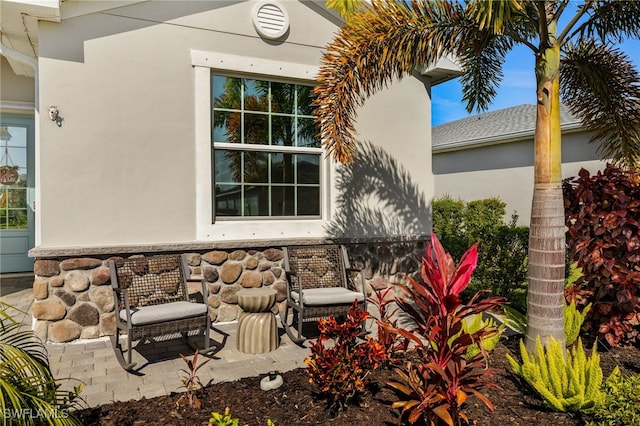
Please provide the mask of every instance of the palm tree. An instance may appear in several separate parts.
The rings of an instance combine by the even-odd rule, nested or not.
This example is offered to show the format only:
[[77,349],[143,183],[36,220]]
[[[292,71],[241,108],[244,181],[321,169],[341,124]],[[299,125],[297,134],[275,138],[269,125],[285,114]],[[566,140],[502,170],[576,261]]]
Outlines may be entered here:
[[[456,55],[462,68],[463,99],[469,112],[487,110],[503,77],[502,70],[506,55],[515,45],[524,45],[533,52],[537,85],[537,111],[534,147],[534,189],[530,229],[527,348],[533,352],[536,337],[563,339],[563,298],[565,251],[564,214],[561,184],[560,94],[572,113],[578,116],[598,141],[601,156],[630,167],[636,167],[640,152],[640,77],[628,58],[613,44],[626,37],[637,38],[640,28],[640,2],[587,0],[572,10],[568,1],[472,0],[465,2],[443,0],[419,1],[373,0],[371,4],[363,4],[348,19],[325,52],[317,79],[315,111],[323,143],[334,159],[346,163],[353,161],[357,143],[355,132],[356,109],[372,94],[394,80],[409,75],[419,66],[431,64],[446,55]],[[560,27],[561,15],[577,10],[567,21],[564,27]]]

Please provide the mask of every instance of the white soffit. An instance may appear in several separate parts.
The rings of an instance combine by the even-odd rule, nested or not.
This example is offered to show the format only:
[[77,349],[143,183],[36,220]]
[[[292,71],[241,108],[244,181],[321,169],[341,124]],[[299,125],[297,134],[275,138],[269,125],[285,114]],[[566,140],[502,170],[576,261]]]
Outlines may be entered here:
[[258,2],[254,7],[252,13],[252,18],[255,29],[261,37],[272,40],[278,39],[285,35],[289,28],[290,23],[288,14],[285,8],[276,1],[268,0],[264,0]]

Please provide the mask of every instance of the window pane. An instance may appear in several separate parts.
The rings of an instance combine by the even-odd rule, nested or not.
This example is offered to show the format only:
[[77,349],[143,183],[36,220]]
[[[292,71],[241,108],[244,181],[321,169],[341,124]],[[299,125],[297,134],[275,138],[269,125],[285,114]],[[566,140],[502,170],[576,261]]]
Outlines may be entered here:
[[269,186],[246,186],[244,196],[245,209],[244,214],[246,216],[269,216]]
[[294,154],[289,154],[271,153],[271,181],[274,183],[294,183],[294,171],[292,159]]
[[313,115],[313,110],[314,108],[312,104],[313,98],[313,86],[296,86],[298,90],[298,94],[297,98],[298,104],[298,114],[303,115]]
[[226,150],[216,150],[214,154],[214,173],[215,171],[214,178],[216,183],[239,183],[241,180],[242,171],[241,156],[241,152]]
[[319,175],[319,155],[300,155],[296,155],[297,174],[297,184],[319,184],[320,180]]
[[268,153],[256,152],[244,152],[244,181],[248,183],[269,183],[269,175],[268,171],[269,163],[269,157]]
[[321,144],[320,139],[318,134],[318,130],[316,126],[313,118],[297,118],[298,141],[297,146],[304,147],[314,147],[318,148]]
[[222,108],[239,110],[241,107],[241,96],[242,80],[239,78],[235,78],[219,76],[213,76],[212,89],[213,92],[212,97],[214,100],[213,104],[215,108]]
[[[217,143],[236,143],[255,146],[240,151],[219,149],[214,150],[214,161],[213,180],[216,212],[217,216],[233,216],[237,217],[258,216],[265,217],[320,216],[320,154],[297,153],[294,147],[317,148],[321,146],[313,116],[313,87],[293,84],[271,82],[263,80],[212,76],[212,142]],[[285,146],[280,152],[261,151],[260,145],[271,151]]]
[[274,186],[272,189],[272,216],[294,216],[294,188],[290,186]]
[[6,224],[8,229],[27,229],[27,209],[9,209],[7,211]]
[[295,131],[293,124],[293,118],[286,116],[272,116],[272,144],[282,146],[294,146]]
[[215,111],[213,114],[212,125],[213,123],[213,142],[241,143],[241,113],[234,113],[219,111]]
[[295,86],[290,84],[280,83],[272,83],[271,86],[272,112],[278,113],[295,114]]
[[7,200],[6,206],[10,209],[17,209],[15,208],[21,209],[26,208],[27,204],[26,199],[26,189],[9,189],[6,193],[6,202]]
[[244,113],[244,143],[249,144],[269,144],[269,139],[268,116],[263,114],[252,114]]
[[320,214],[320,192],[318,187],[297,187],[297,215],[302,216],[302,215],[319,216]]
[[267,112],[269,110],[268,97],[269,83],[265,81],[245,79],[244,108],[246,110]]
[[216,216],[237,216],[241,215],[241,186],[237,185],[215,185],[215,209]]

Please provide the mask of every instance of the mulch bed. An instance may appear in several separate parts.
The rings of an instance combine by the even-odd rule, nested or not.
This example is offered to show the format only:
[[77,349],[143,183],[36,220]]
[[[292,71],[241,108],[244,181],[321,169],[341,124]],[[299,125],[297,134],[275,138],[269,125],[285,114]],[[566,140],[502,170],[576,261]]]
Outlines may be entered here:
[[[333,413],[326,409],[326,402],[317,397],[315,384],[310,384],[304,368],[283,373],[284,384],[276,390],[262,391],[259,386],[261,377],[243,379],[236,382],[218,383],[199,391],[197,395],[203,406],[199,409],[188,407],[175,408],[179,394],[135,401],[118,402],[84,410],[77,413],[84,425],[118,426],[137,425],[207,425],[211,412],[223,413],[228,406],[232,415],[240,419],[240,425],[264,426],[269,418],[278,426],[332,425],[337,426],[373,426],[398,424],[398,411],[390,408],[391,403],[397,399],[396,394],[384,384],[395,375],[388,370],[371,374],[372,384],[369,392],[363,397],[361,406],[350,406],[344,411]],[[581,425],[590,419],[588,415],[577,413],[558,413],[550,411],[511,370],[505,357],[506,353],[519,354],[517,342],[513,340],[500,342],[491,356],[491,365],[496,383],[501,386],[500,390],[488,389],[486,394],[496,407],[492,413],[478,400],[470,398],[463,409],[474,425]],[[601,351],[601,365],[606,378],[616,365],[630,373],[640,373],[640,355],[637,348],[615,348]]]

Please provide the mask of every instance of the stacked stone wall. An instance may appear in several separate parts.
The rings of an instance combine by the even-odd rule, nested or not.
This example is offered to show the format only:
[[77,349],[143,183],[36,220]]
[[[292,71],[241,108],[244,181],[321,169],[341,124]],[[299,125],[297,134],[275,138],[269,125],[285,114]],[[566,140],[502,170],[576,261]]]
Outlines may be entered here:
[[[121,256],[106,256],[36,259],[34,267],[33,302],[34,331],[44,340],[54,342],[66,342],[78,339],[88,339],[115,334],[115,308],[108,265],[109,260],[121,261],[141,254]],[[286,275],[282,266],[283,252],[278,248],[257,249],[217,250],[184,253],[192,274],[198,281],[189,286],[193,289],[198,289],[200,276],[204,279],[209,293],[208,301],[213,322],[234,322],[242,311],[237,303],[237,292],[244,288],[270,287],[277,292],[278,309],[282,309],[286,298]],[[348,245],[349,256],[353,265],[362,268],[366,278],[368,290],[386,285],[390,276],[416,271],[424,242],[357,244]]]

